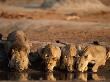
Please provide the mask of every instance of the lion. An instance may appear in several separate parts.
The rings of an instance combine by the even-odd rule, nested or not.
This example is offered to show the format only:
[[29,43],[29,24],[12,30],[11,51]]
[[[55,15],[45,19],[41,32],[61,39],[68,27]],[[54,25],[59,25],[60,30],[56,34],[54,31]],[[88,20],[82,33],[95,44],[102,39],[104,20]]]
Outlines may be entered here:
[[61,48],[61,56],[60,60],[61,58],[60,63],[60,67],[61,69],[65,69],[69,72],[73,72],[75,67],[75,63],[77,54],[77,50],[75,45],[70,44],[66,44],[65,46]]
[[52,44],[48,44],[38,52],[40,55],[40,56],[43,60],[44,63],[45,61],[46,69],[48,72],[52,72],[55,66],[56,67],[57,67],[57,63],[60,59],[61,53],[61,51],[59,47]]
[[55,42],[65,45],[61,47],[61,53],[60,64],[59,68],[62,70],[67,70],[69,72],[73,72],[75,70],[77,58],[78,56],[77,52],[77,48],[76,45],[65,43],[58,40]]
[[26,34],[22,31],[19,30],[17,31],[12,32],[8,35],[7,40],[7,47],[6,45],[7,50],[6,48],[7,52],[9,61],[8,67],[12,69],[12,68],[20,72],[25,70],[28,69],[29,61],[28,56],[30,52],[30,47],[31,47],[28,39],[27,38]]
[[94,64],[93,68],[92,69],[93,72],[97,72],[97,71],[99,67],[99,66],[104,65],[105,65],[105,64],[107,60],[110,56],[109,51],[106,47],[99,45],[91,45],[93,44],[90,45],[86,47],[85,48],[82,55],[79,59],[77,63],[78,63],[78,70],[82,72],[89,70],[88,69],[88,65],[89,63]]

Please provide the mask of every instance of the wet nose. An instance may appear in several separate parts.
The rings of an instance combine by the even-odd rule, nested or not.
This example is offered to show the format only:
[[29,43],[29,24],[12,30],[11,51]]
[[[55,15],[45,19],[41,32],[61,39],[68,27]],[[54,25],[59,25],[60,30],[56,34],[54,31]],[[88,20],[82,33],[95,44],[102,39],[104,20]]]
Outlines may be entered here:
[[53,72],[53,70],[48,69],[46,70],[48,73]]
[[54,70],[51,69],[52,65],[52,63],[48,63],[50,64],[47,64],[45,70],[48,72],[52,72]]
[[72,66],[67,66],[67,70],[70,72],[72,72],[74,70],[70,67]]
[[80,66],[82,67],[83,65],[81,62]]

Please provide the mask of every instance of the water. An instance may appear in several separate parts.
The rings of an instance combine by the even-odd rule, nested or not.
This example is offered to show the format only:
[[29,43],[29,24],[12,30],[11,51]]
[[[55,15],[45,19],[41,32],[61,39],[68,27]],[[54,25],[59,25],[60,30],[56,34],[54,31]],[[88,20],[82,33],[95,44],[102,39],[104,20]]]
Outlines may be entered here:
[[29,72],[25,72],[21,73],[15,72],[5,72],[1,71],[0,74],[0,81],[4,80],[8,80],[9,82],[9,80],[20,81],[24,81],[39,80],[50,80],[54,81],[59,80],[72,80],[72,81],[76,80],[87,81],[105,81],[110,78],[110,74],[108,73],[109,74],[105,73],[107,74],[101,73],[103,74],[91,73],[92,72],[86,73],[72,73],[58,72],[47,73],[45,72],[37,71],[31,72],[33,71]]

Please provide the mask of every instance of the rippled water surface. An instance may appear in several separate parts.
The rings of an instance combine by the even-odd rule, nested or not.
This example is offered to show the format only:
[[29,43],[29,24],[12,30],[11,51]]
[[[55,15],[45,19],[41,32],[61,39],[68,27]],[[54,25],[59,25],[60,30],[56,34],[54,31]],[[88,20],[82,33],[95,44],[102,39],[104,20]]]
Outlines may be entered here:
[[23,81],[38,80],[53,80],[51,81],[60,80],[74,80],[72,81],[76,80],[89,81],[89,80],[96,81],[105,80],[105,81],[109,79],[110,77],[110,72],[104,73],[98,73],[100,74],[94,73],[90,73],[92,72],[86,73],[70,73],[58,72],[48,73],[37,71],[33,71],[35,72],[26,72],[22,73],[12,72],[0,72],[0,78],[1,82],[3,80],[10,80],[19,81]]

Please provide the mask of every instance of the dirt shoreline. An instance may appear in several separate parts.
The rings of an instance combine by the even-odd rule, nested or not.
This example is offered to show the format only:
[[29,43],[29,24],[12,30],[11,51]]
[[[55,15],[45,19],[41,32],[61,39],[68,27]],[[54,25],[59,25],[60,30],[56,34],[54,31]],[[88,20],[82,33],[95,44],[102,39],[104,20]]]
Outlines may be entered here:
[[110,35],[109,37],[110,33],[110,23],[106,22],[108,23],[96,22],[80,22],[82,21],[78,22],[70,21],[52,20],[47,20],[49,19],[45,20],[44,19],[38,20],[32,20],[18,19],[20,20],[14,19],[6,19],[0,18],[0,33],[4,34],[3,35],[5,39],[6,38],[8,34],[9,33],[15,30],[24,30],[30,39],[31,41],[48,42],[56,42],[54,41],[59,40],[70,43],[77,43],[88,42],[92,42],[93,40],[97,40],[101,42],[107,42],[109,45],[110,41],[109,43]]

